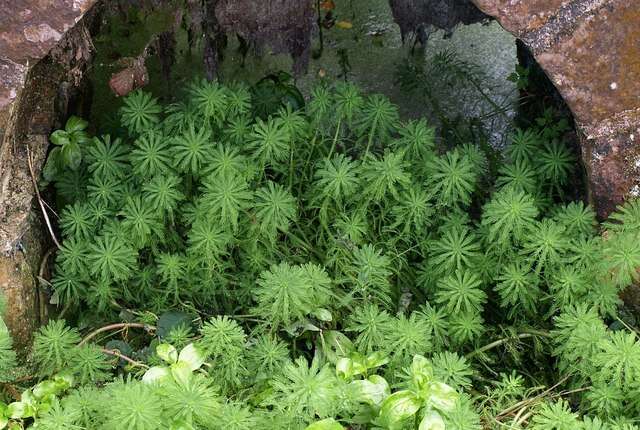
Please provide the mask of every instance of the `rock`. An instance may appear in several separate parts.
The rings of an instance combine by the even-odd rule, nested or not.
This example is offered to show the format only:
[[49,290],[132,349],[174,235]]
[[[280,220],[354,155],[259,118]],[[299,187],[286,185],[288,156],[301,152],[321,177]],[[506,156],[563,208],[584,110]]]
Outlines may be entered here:
[[640,196],[640,148],[636,145],[640,135],[640,8],[632,0],[472,0],[480,9],[497,19],[503,27],[513,33],[525,43],[561,94],[572,111],[581,134],[582,157],[588,174],[590,198],[599,216],[603,219],[628,196]]
[[134,90],[142,87],[148,84],[149,78],[147,70],[145,66],[143,57],[134,60],[134,64],[112,75],[109,81],[109,86],[116,96],[124,96]]
[[4,2],[0,8],[0,54],[0,110],[0,126],[3,118],[2,111],[6,120],[8,107],[16,98],[20,88],[24,85],[29,66],[41,59],[60,41],[64,34],[78,22],[86,11],[94,4],[96,0],[54,0],[37,2],[30,0],[12,0],[8,2]]
[[425,44],[430,32],[437,29],[444,30],[447,35],[451,33],[457,24],[470,24],[480,22],[488,18],[485,14],[480,11],[468,0],[389,0],[390,7],[395,21],[399,25],[403,42],[409,34],[415,34],[421,43]]
[[243,0],[216,0],[215,5],[215,16],[222,31],[229,34],[236,33],[248,42],[250,46],[259,51],[265,47],[269,47],[274,53],[287,53],[291,55],[294,61],[293,69],[297,75],[307,71],[310,53],[311,39],[311,31],[314,20],[314,1],[308,0],[279,0],[265,1]]
[[10,311],[3,317],[13,336],[18,349],[29,344],[31,334],[41,319],[37,277],[45,250],[49,247],[46,232],[42,227],[40,211],[34,209],[34,189],[28,161],[30,156],[35,177],[38,177],[47,152],[49,134],[55,128],[61,126],[69,105],[78,101],[84,71],[91,58],[92,43],[87,29],[95,14],[83,15],[95,0],[54,0],[44,1],[12,0],[10,7],[5,4],[0,8],[0,130],[0,289],[6,297]]

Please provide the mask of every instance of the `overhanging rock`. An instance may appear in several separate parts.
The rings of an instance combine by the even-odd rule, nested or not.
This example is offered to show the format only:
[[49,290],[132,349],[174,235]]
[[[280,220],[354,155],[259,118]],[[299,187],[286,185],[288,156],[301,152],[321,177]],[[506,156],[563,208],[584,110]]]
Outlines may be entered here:
[[640,148],[637,144],[640,140],[640,8],[636,0],[471,0],[484,12],[496,18],[502,26],[524,42],[557,88],[572,111],[581,133],[582,156],[588,174],[590,197],[600,217],[604,218],[628,196],[640,196]]
[[78,92],[86,66],[91,60],[91,41],[88,31],[88,17],[83,17],[96,0],[51,0],[44,2],[24,0],[0,0],[0,108],[0,289],[6,297],[9,309],[4,318],[19,348],[28,344],[32,332],[40,320],[37,275],[48,243],[41,227],[40,216],[33,208],[35,194],[28,160],[31,159],[34,176],[38,176],[45,157],[48,144],[48,136],[54,127],[60,126],[70,101]]

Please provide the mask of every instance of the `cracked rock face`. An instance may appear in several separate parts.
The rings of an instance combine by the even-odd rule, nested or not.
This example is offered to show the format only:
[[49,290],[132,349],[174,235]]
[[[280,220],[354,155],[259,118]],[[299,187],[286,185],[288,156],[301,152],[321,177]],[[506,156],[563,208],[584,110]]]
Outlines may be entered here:
[[96,0],[11,0],[0,5],[0,291],[5,295],[9,309],[4,318],[19,350],[30,344],[31,334],[42,319],[40,310],[44,307],[38,305],[39,289],[37,278],[48,241],[40,222],[40,215],[33,209],[34,191],[28,158],[37,178],[46,155],[49,133],[64,119],[70,98],[77,94],[85,68],[91,59],[91,42],[84,22],[79,22],[87,10],[94,4]]
[[640,195],[640,148],[637,144],[640,138],[640,9],[636,1],[624,0],[473,0],[478,7],[498,20],[504,28],[523,40],[559,91],[570,108],[582,133],[582,155],[589,178],[590,195],[600,217],[604,218],[627,197]]
[[29,67],[48,53],[62,38],[64,34],[76,24],[87,10],[94,4],[97,0],[52,0],[44,1],[22,0],[10,0],[9,5],[0,7],[0,79],[0,128],[2,128],[2,111],[7,109],[10,103],[16,98],[18,91],[25,81]]

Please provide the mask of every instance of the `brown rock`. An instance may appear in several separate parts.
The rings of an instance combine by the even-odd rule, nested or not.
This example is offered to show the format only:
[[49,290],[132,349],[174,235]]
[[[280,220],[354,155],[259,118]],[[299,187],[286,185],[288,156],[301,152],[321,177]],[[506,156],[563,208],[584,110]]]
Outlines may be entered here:
[[0,111],[4,110],[15,99],[20,88],[24,84],[29,66],[45,56],[61,39],[65,33],[77,23],[85,12],[94,4],[97,0],[55,0],[43,1],[21,0],[0,0]]
[[134,65],[126,68],[119,72],[112,75],[109,81],[109,85],[112,91],[118,96],[124,96],[134,90],[142,87],[148,84],[149,79],[147,70],[142,59],[137,59]]
[[572,33],[545,51],[538,54],[537,59],[559,90],[581,124],[594,125],[622,112],[635,109],[640,107],[640,6],[629,1],[613,1],[592,15],[586,16],[575,28]]
[[570,0],[473,0],[476,5],[485,13],[497,19],[504,28],[520,38],[522,36],[528,32],[539,28],[543,25],[560,10],[560,8],[570,3]]
[[600,217],[604,218],[627,197],[640,195],[640,153],[637,143],[640,138],[640,8],[635,0],[472,0],[484,12],[493,16],[508,30],[520,38],[527,45],[571,109],[582,134],[582,154],[588,177],[591,199]]
[[79,96],[84,71],[91,58],[92,43],[87,29],[94,15],[81,16],[95,0],[52,0],[46,1],[0,0],[0,288],[8,302],[8,311],[4,317],[19,349],[29,346],[32,331],[43,319],[40,311],[37,276],[44,252],[48,246],[48,235],[42,227],[40,211],[34,209],[34,189],[28,163],[30,156],[35,176],[38,177],[47,152],[49,134],[53,129],[62,125],[70,99]]

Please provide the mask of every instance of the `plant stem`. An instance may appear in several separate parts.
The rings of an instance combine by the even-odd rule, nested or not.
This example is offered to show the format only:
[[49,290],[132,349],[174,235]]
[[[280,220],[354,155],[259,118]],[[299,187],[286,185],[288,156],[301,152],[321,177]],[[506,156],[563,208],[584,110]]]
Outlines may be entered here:
[[466,355],[466,358],[469,359],[476,355],[480,354],[494,348],[499,346],[513,339],[523,339],[533,337],[550,337],[549,333],[542,331],[534,330],[530,330],[530,331],[518,334],[512,337],[507,337],[499,339],[482,347],[477,349]]
[[337,142],[341,126],[342,117],[341,116],[338,120],[336,127],[336,130],[331,148],[327,158],[330,159],[334,151],[337,144]]
[[108,331],[116,329],[141,328],[148,332],[151,331],[155,331],[156,327],[141,323],[115,323],[97,329],[88,334],[77,346],[81,346],[99,334]]
[[145,369],[149,369],[149,366],[143,363],[134,360],[116,350],[104,349],[102,349],[102,352],[106,354],[114,356],[124,360],[133,365],[137,367],[141,367]]
[[377,120],[374,120],[369,134],[367,146],[365,151],[364,158],[366,158],[369,153],[373,138],[377,125]]
[[293,182],[294,170],[295,162],[294,157],[295,145],[295,141],[292,141],[290,152],[289,181],[289,189],[292,193],[293,189]]

